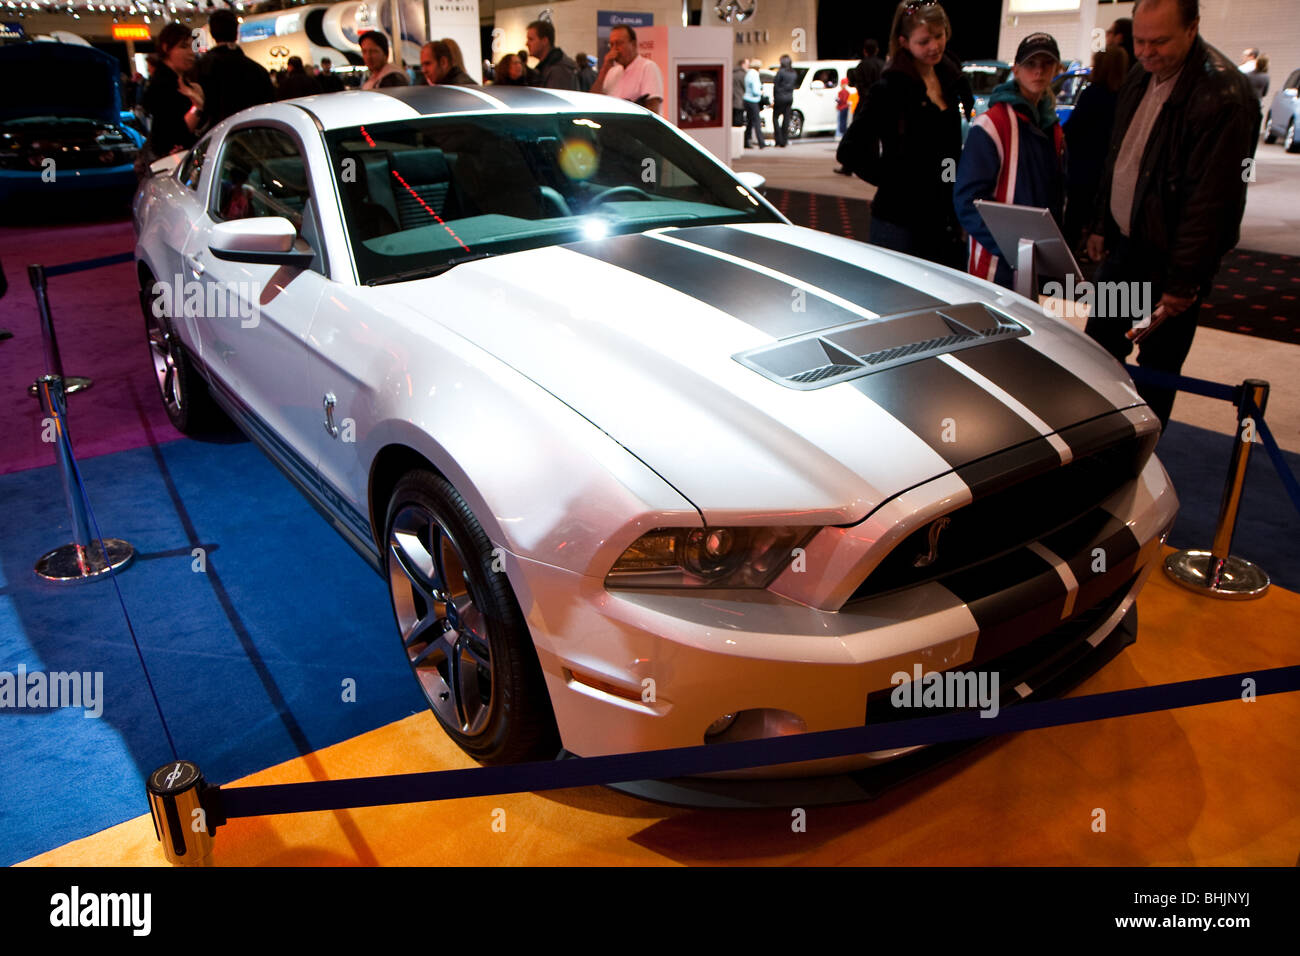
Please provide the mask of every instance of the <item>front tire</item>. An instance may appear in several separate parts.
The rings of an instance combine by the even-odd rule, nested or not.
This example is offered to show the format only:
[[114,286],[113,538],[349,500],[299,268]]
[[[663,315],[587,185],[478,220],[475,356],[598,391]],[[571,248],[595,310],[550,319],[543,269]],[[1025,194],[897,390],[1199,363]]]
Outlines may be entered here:
[[791,114],[788,126],[788,139],[797,139],[802,138],[804,118],[802,113],[797,110],[793,110]]
[[170,319],[161,307],[161,297],[153,291],[154,283],[148,282],[141,290],[140,299],[144,314],[146,335],[160,396],[169,419],[174,427],[183,434],[194,435],[206,432],[223,418],[210,395],[206,384],[196,370],[173,328]]
[[559,749],[558,733],[531,635],[492,543],[462,498],[445,478],[423,470],[408,473],[398,484],[390,500],[385,523],[385,567],[395,619],[408,660],[428,704],[449,737],[468,754],[483,763],[498,764],[553,758]]
[[1297,142],[1296,133],[1296,124],[1293,117],[1288,124],[1283,145],[1286,152],[1291,153],[1300,152],[1300,142]]

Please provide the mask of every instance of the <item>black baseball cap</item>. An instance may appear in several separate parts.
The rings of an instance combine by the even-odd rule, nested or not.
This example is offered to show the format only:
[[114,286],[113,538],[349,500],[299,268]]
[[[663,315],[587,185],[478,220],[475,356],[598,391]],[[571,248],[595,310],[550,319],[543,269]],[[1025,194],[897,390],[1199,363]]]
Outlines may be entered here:
[[1014,62],[1017,66],[1037,54],[1044,53],[1053,57],[1056,61],[1060,62],[1060,51],[1056,40],[1050,34],[1039,32],[1030,35],[1023,39],[1017,49]]

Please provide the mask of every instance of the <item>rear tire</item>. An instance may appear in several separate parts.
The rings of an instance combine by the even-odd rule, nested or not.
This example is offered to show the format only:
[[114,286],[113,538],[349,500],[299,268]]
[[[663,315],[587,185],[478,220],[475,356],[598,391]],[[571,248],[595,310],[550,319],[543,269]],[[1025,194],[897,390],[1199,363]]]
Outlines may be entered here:
[[1296,123],[1293,117],[1288,124],[1283,145],[1286,152],[1291,153],[1300,152],[1300,141],[1297,140],[1296,133]]
[[400,640],[429,707],[449,737],[469,755],[488,765],[554,758],[560,745],[553,712],[530,632],[492,542],[452,484],[430,471],[416,470],[402,477],[390,498],[385,521],[385,570]]

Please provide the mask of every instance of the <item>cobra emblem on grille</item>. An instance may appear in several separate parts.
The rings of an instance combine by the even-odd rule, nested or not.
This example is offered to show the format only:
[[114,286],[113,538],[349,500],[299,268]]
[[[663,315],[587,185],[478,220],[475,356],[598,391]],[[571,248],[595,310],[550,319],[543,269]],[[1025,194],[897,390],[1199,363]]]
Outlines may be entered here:
[[950,517],[944,516],[933,521],[929,526],[928,539],[929,550],[927,554],[918,554],[912,565],[917,568],[923,568],[932,565],[937,558],[937,549],[939,536],[942,532],[951,522]]

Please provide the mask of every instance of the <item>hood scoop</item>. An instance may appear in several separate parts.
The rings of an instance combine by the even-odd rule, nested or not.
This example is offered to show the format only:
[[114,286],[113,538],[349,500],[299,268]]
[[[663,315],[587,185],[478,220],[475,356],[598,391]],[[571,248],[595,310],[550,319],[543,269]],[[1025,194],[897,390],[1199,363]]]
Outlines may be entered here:
[[981,303],[968,303],[927,309],[853,323],[791,338],[732,355],[737,362],[789,388],[804,390],[820,388],[908,363],[989,343],[1029,335],[1029,329],[1010,317]]

